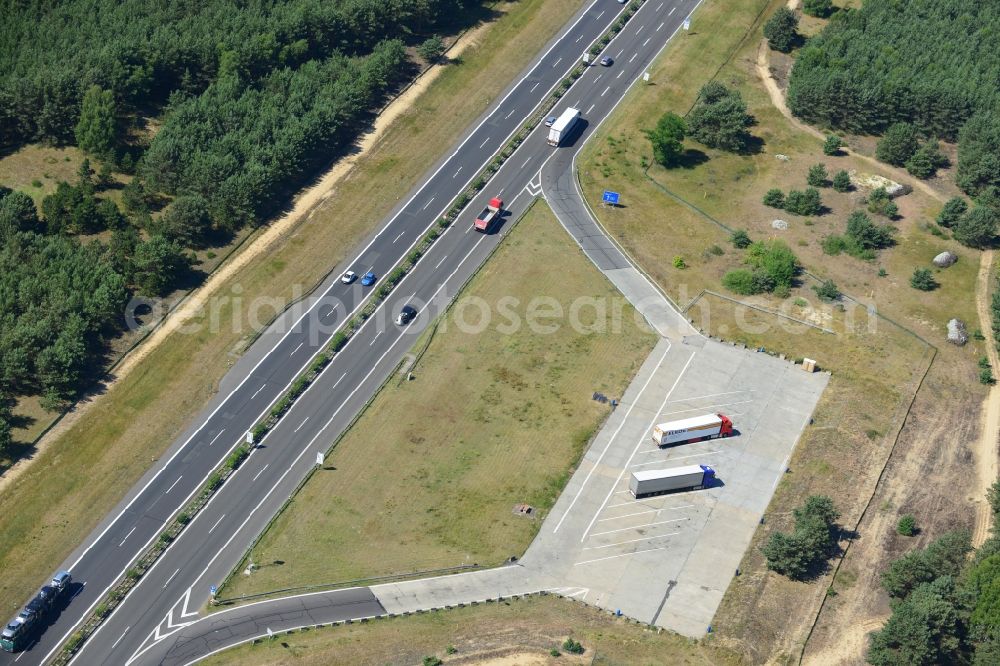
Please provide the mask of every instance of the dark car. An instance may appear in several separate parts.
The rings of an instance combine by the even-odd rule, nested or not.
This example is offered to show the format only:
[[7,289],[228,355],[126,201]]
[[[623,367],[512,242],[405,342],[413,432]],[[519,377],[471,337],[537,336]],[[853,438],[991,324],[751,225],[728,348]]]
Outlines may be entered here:
[[397,325],[403,325],[407,324],[415,318],[417,314],[417,311],[413,306],[407,305],[402,308],[395,321]]
[[612,65],[614,60],[610,57],[606,56],[607,57],[603,57],[600,61],[600,64],[607,67]]

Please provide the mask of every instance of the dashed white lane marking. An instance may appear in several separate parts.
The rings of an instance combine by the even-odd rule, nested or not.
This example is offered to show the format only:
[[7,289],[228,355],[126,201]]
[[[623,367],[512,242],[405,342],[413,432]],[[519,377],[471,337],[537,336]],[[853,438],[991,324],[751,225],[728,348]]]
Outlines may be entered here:
[[538,86],[540,83],[541,82],[536,82],[534,86],[528,91],[530,92],[534,92],[534,91]]
[[676,7],[672,7],[674,8],[671,8],[670,12],[668,12],[668,17],[673,14],[676,9]]
[[429,206],[435,199],[435,197],[432,197],[425,205],[422,209],[422,210],[426,210]]
[[448,255],[445,255],[439,262],[436,266],[435,269],[440,268],[440,267],[447,258]]
[[651,38],[647,38],[643,43],[642,46],[645,47],[649,42]]
[[458,169],[453,176],[453,178],[457,177],[461,171],[463,167],[459,167]]
[[181,474],[178,478],[165,492],[164,494],[169,494],[169,493],[177,484],[182,478],[183,478]]
[[479,148],[481,149],[489,142],[490,138],[491,137],[487,137],[480,146]]
[[557,61],[553,64],[552,68],[556,67],[561,62],[562,58],[561,57],[557,59]]
[[405,234],[405,230],[401,232],[397,236],[393,241],[394,244],[396,242]]
[[252,479],[252,481],[256,481],[259,476],[263,473],[263,471],[267,469],[268,465],[269,464],[265,464],[261,469]]
[[370,343],[371,347],[377,339],[382,333],[383,331],[379,330],[375,335]]
[[135,525],[126,535],[124,539],[120,542],[119,547],[121,547],[129,537],[135,531],[137,527]]
[[633,54],[633,55],[629,60],[628,62],[631,63],[637,56],[637,54]]
[[167,580],[164,584],[163,586],[164,590],[168,586],[170,582],[176,575],[179,571],[179,567]]
[[219,431],[219,433],[210,441],[209,446],[210,446],[215,443],[215,441],[225,432],[225,428]]
[[308,415],[293,432],[298,432],[305,424],[309,419]]
[[112,644],[111,648],[114,649],[117,645],[124,637],[126,635],[130,628],[130,626],[128,626],[120,637]]
[[609,85],[601,95],[602,97],[610,90],[610,86]]
[[590,113],[596,105],[591,105],[591,106],[587,111],[588,116]]
[[266,386],[266,384],[264,384],[251,396],[251,400],[255,398]]
[[304,344],[304,342],[301,342],[290,354],[290,356],[294,355]]
[[662,21],[656,29],[657,32],[663,27],[664,23]]
[[219,524],[225,517],[224,513],[213,525],[208,532],[210,534]]

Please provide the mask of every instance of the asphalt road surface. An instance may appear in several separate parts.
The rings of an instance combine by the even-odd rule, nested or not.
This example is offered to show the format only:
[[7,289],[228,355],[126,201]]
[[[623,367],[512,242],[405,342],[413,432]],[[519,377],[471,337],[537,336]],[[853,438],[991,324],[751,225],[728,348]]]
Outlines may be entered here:
[[[611,55],[614,65],[589,67],[552,112],[556,115],[570,105],[581,109],[584,119],[558,150],[545,144],[546,128],[540,126],[508,161],[479,197],[472,201],[458,223],[449,228],[270,433],[77,655],[76,664],[138,664],[150,646],[192,621],[216,584],[240,561],[246,549],[316,461],[396,367],[417,336],[449,302],[500,241],[507,223],[521,214],[540,189],[539,171],[548,158],[575,150],[618,101],[697,4],[697,0],[648,0],[602,55]],[[624,6],[612,0],[597,0],[568,21],[568,25],[455,148],[404,201],[352,261],[344,265],[313,296],[281,317],[226,377],[219,395],[65,564],[79,584],[74,598],[36,643],[23,653],[0,655],[1,663],[37,664],[47,661],[109,589],[245,436],[379,283],[369,288],[339,283],[342,270],[375,271],[381,278],[406,255],[503,144],[579,60],[584,50],[614,22]],[[490,196],[503,196],[507,211],[497,230],[488,235],[471,232],[471,222]],[[391,322],[403,304],[414,304],[421,313],[409,326],[399,327]]]

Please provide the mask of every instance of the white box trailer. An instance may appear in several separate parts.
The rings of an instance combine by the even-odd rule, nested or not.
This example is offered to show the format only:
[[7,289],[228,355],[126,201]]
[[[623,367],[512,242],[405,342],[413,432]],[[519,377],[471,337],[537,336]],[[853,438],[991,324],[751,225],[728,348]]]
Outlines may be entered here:
[[553,124],[549,130],[547,144],[557,147],[573,127],[582,114],[579,110],[571,107],[566,109]]
[[697,439],[711,439],[730,436],[733,431],[733,425],[730,419],[721,413],[713,413],[660,424],[654,427],[653,439],[660,447]]
[[690,465],[671,469],[639,471],[632,473],[629,485],[630,492],[637,499],[644,497],[685,490],[699,489],[711,486],[715,478],[715,472],[711,467],[704,465]]

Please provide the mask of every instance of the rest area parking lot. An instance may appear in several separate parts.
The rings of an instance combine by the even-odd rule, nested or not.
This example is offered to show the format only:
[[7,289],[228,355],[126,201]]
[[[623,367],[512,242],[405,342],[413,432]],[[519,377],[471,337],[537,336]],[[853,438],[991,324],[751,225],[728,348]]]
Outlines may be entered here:
[[[824,373],[808,373],[786,360],[697,336],[660,340],[594,442],[520,563],[563,584],[557,590],[610,610],[694,637],[704,635],[782,474],[793,449],[830,377]],[[715,468],[717,479],[714,487],[635,500],[627,490],[631,472],[684,466],[701,463]],[[718,411],[732,418],[735,432],[731,438],[700,441],[658,448],[651,437],[655,424]]]

